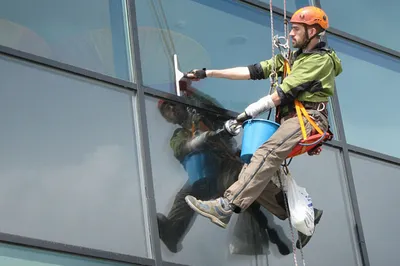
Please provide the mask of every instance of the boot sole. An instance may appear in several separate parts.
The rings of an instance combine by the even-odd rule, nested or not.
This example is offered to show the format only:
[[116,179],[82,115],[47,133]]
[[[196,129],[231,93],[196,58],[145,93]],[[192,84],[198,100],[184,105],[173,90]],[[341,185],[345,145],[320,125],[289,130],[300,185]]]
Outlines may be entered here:
[[214,216],[199,209],[188,200],[185,198],[186,203],[195,211],[201,215],[205,217],[210,219],[213,223],[225,229],[227,226],[228,225],[224,223],[219,219]]
[[[321,209],[319,216],[315,217],[315,222],[314,220],[315,225],[315,229],[314,230],[313,235],[315,234],[316,226],[320,221],[322,217],[323,212]],[[307,242],[303,245],[302,246],[303,248],[307,245],[311,238],[312,237],[310,237]],[[296,243],[296,246],[299,250],[300,248],[299,244],[298,246],[297,244],[299,243]]]
[[323,213],[322,209],[320,212],[320,215],[315,218],[315,224],[318,224],[320,221],[322,217]]

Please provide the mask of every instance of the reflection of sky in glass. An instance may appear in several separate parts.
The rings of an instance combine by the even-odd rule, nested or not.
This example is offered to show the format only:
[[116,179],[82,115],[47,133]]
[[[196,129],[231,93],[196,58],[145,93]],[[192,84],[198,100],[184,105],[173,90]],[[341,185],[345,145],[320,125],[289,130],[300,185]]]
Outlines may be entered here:
[[[269,13],[249,6],[231,1],[215,1],[211,0],[201,1],[185,1],[171,0],[162,2],[171,35],[158,29],[166,29],[165,23],[158,24],[154,14],[160,14],[160,8],[154,10],[148,1],[137,1],[137,15],[143,68],[144,84],[164,91],[173,92],[173,78],[172,53],[164,43],[170,44],[169,37],[173,39],[181,70],[186,71],[195,68],[225,68],[237,66],[246,66],[271,57],[271,38]],[[269,80],[255,81],[235,81],[220,79],[206,79],[194,84],[197,88],[214,97],[226,108],[241,111],[249,104],[269,92]],[[275,18],[275,34],[281,35],[283,31],[283,21]]]
[[132,105],[130,96],[89,83],[3,59],[0,63],[2,78],[0,94],[0,122],[2,129],[2,137],[0,141],[0,178],[3,184],[0,188],[0,209],[3,214],[2,232],[70,244],[135,255],[146,256],[142,210],[134,133],[132,125]]
[[[312,1],[313,0],[289,0],[287,1],[286,2],[286,8],[289,12],[293,13],[299,8],[310,5]],[[283,11],[284,7],[284,1],[282,0],[275,1],[277,0],[273,1],[273,6],[275,6],[281,8]],[[269,0],[261,0],[259,1],[264,2],[268,4],[268,7],[270,2]]]
[[14,0],[10,1],[1,1],[0,6],[0,44],[31,53],[102,73],[124,79],[129,79],[127,63],[122,5],[122,0],[87,0],[83,1],[75,0],[64,1],[60,0],[39,0],[35,1]]
[[395,34],[396,30],[393,26],[398,25],[398,11],[400,7],[400,1],[396,0],[390,0],[380,1],[378,7],[376,1],[372,0],[354,0],[350,1],[342,0],[337,1],[327,0],[320,0],[322,6],[329,16],[330,24],[331,26],[340,30],[356,36],[376,43],[392,49],[396,51],[400,51],[400,44],[398,34]]
[[400,120],[397,116],[398,99],[400,98],[400,92],[398,88],[398,81],[400,77],[400,60],[385,55],[363,47],[359,45],[353,44],[336,37],[329,36],[329,43],[337,52],[342,61],[343,68],[343,72],[337,79],[337,88],[347,141],[352,144],[398,157],[400,156],[399,149],[398,133],[400,130]]
[[[399,216],[398,205],[400,198],[398,191],[400,184],[399,180],[400,170],[400,166],[386,163],[355,154],[351,154],[350,158],[357,194],[357,198],[361,216],[364,235],[365,237],[370,265],[397,265],[398,261],[397,250],[398,234],[398,220]],[[380,210],[378,216],[375,210]],[[378,176],[379,182],[376,181]]]

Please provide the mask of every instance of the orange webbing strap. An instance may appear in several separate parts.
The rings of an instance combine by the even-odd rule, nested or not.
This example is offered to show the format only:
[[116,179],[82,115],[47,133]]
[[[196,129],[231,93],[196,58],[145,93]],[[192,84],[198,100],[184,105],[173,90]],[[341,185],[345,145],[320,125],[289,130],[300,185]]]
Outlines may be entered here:
[[285,77],[290,74],[291,71],[289,62],[285,59],[284,62],[284,72],[283,77]]
[[192,137],[191,135],[192,139],[195,135],[196,127],[195,129],[195,124],[192,120],[192,125],[191,129]]
[[[303,105],[297,100],[295,100],[295,105],[296,111],[299,121],[303,137],[304,140],[307,140],[307,136],[303,119],[302,118],[301,114],[303,114],[311,125],[316,129],[318,133],[322,135],[324,134],[323,132],[314,121],[315,120],[311,119]],[[285,58],[284,63],[284,74],[283,76],[285,77],[290,74],[291,71],[289,62]]]
[[295,105],[296,111],[299,121],[303,137],[303,141],[307,139],[307,134],[305,129],[304,122],[302,117],[302,113],[308,121],[314,128],[319,134],[323,135],[324,133],[318,126],[310,116],[302,104],[297,99],[293,102],[295,102]]
[[302,116],[302,111],[300,106],[298,105],[301,104],[301,103],[296,100],[295,101],[295,105],[297,116],[298,117],[301,130],[303,137],[304,140],[308,139],[307,138],[307,134],[305,128],[304,122]]

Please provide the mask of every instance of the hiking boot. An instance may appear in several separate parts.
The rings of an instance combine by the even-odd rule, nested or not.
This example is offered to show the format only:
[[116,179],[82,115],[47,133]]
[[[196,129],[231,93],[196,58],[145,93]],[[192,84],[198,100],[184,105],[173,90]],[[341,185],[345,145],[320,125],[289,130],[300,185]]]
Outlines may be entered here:
[[269,239],[272,243],[276,244],[279,252],[283,255],[287,255],[290,254],[290,251],[288,246],[283,241],[280,237],[278,233],[275,229],[268,229],[268,233]]
[[[298,239],[296,243],[296,247],[299,249],[301,248],[300,245],[300,241],[303,248],[305,247],[310,240],[312,236],[308,236],[300,232],[298,232]],[[314,208],[314,231],[313,235],[315,232],[315,230],[316,226],[319,222],[324,211]]]
[[204,201],[198,200],[192,196],[185,196],[185,200],[190,207],[196,212],[203,216],[208,218],[214,223],[223,228],[226,228],[229,221],[233,212],[230,208],[227,199],[221,197],[214,200]]
[[170,252],[175,253],[179,252],[182,248],[182,246],[178,245],[178,241],[176,237],[174,236],[172,231],[170,227],[170,222],[168,218],[164,215],[160,213],[157,213],[157,219],[159,231],[159,236],[162,241],[168,249]]

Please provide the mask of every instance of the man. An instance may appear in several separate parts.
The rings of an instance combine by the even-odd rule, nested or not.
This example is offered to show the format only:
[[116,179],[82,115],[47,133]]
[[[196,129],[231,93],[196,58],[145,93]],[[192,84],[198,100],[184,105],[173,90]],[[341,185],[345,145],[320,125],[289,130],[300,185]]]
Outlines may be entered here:
[[[255,117],[261,113],[279,106],[280,110],[279,115],[281,125],[274,135],[255,152],[249,164],[245,164],[240,173],[237,181],[226,190],[223,197],[207,201],[198,200],[192,196],[187,196],[185,200],[190,207],[200,214],[208,218],[214,223],[224,228],[226,227],[233,212],[240,213],[247,209],[254,201],[258,202],[280,219],[287,219],[287,212],[283,202],[282,190],[274,182],[270,182],[275,173],[279,173],[281,163],[285,160],[292,150],[302,139],[302,135],[299,122],[294,109],[294,99],[300,100],[320,128],[324,130],[328,129],[327,108],[328,98],[334,94],[334,78],[342,72],[341,62],[334,51],[327,48],[325,43],[321,39],[328,27],[328,17],[323,10],[309,5],[296,11],[290,21],[292,25],[290,35],[293,47],[299,49],[290,56],[291,72],[282,82],[273,93],[248,106],[245,110],[246,117]],[[282,76],[284,71],[283,67],[284,59],[281,54],[273,58],[247,67],[240,67],[218,70],[194,70],[186,74],[188,78],[198,80],[207,77],[222,78],[238,80],[256,80],[269,78],[274,64],[278,76]],[[299,240],[296,244],[298,248],[305,246],[311,238],[299,232]],[[315,225],[320,219],[323,211],[315,210]],[[305,119],[306,132],[310,135],[312,128],[311,124]]]

